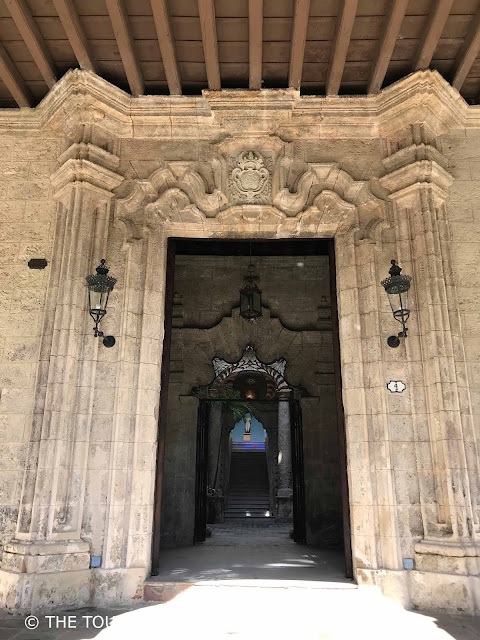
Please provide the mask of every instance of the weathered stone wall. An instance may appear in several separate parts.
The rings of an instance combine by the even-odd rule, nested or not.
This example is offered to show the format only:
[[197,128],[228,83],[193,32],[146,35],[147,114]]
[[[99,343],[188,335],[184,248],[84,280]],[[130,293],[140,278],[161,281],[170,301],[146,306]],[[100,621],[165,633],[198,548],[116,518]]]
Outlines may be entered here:
[[[55,224],[55,203],[49,177],[57,167],[57,160],[64,143],[63,139],[50,136],[40,136],[20,131],[9,135],[2,132],[1,140],[0,185],[0,448],[0,546],[15,536],[26,457],[26,447],[31,435],[35,384],[40,354],[40,341],[43,326],[45,298],[50,269],[52,246]],[[27,266],[31,258],[46,258],[49,265],[43,270],[32,270]]]
[[[476,211],[478,184],[476,150],[480,142],[479,107],[469,107],[436,72],[420,71],[372,97],[301,97],[296,91],[208,92],[199,97],[131,97],[88,72],[67,73],[36,109],[0,113],[3,173],[0,179],[0,328],[0,432],[2,439],[0,490],[5,497],[0,600],[8,606],[22,608],[117,603],[139,597],[150,567],[155,475],[154,465],[160,390],[167,236],[229,239],[335,237],[343,393],[345,413],[354,575],[359,583],[375,584],[412,607],[480,611],[478,567],[480,494],[477,447],[479,413],[477,256],[479,219]],[[183,372],[182,364],[198,357],[194,385],[210,380],[214,344],[225,343],[224,359],[235,360],[248,341],[265,345],[258,355],[265,362],[281,356],[294,363],[290,330],[271,318],[258,339],[234,328],[242,319],[228,316],[212,329],[175,329],[191,338],[172,360],[172,375]],[[94,339],[86,308],[85,276],[105,256],[117,283],[103,328],[117,338],[116,348],[107,351]],[[399,330],[380,284],[393,257],[413,276],[409,336],[396,351],[386,346],[386,337]],[[232,167],[244,151],[253,150],[254,166],[268,167],[263,204],[245,192],[242,204],[233,203]],[[25,265],[29,257],[47,257],[47,270],[32,272]],[[206,327],[223,313],[229,299],[203,314]],[[390,394],[385,387],[389,379],[406,382],[403,394]],[[101,555],[101,568],[89,569],[91,555]],[[201,344],[198,335],[210,332],[213,340]],[[414,560],[414,571],[404,571],[404,560]],[[303,383],[292,367],[291,383]],[[180,399],[191,390],[175,388]],[[294,330],[299,316],[291,315]]]

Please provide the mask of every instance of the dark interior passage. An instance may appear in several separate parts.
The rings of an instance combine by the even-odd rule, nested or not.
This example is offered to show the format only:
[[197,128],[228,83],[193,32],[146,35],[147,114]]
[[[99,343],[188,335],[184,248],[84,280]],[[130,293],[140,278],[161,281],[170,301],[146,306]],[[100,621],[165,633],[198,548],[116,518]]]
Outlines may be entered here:
[[[302,461],[304,480],[304,530],[307,544],[343,552],[342,464],[340,456],[332,323],[331,277],[328,247],[325,242],[201,242],[181,240],[175,262],[173,316],[161,519],[161,548],[192,546],[196,510],[197,424],[200,402],[210,404],[206,458],[207,524],[215,536],[226,527],[258,523],[260,536],[265,525],[284,527],[287,537],[293,523],[292,512],[286,513],[293,500],[285,489],[292,486],[285,460],[294,452],[286,450],[285,435],[290,433],[288,401],[276,396],[272,376],[266,376],[258,369],[262,363],[276,365],[302,414],[303,448],[293,456]],[[255,417],[267,432],[264,444],[252,436],[249,443],[231,437],[236,423],[230,407],[235,395],[251,403]],[[252,322],[241,316],[239,291],[253,262],[261,295],[261,314]],[[245,369],[225,379],[223,386],[215,386],[224,369],[239,362],[254,354],[256,370]],[[346,494],[343,503],[349,505]]]

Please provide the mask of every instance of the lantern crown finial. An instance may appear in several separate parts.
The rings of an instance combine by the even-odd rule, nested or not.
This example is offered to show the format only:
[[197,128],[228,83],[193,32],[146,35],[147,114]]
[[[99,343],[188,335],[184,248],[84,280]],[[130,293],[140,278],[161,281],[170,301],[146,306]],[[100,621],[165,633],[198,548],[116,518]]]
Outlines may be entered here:
[[401,274],[402,268],[400,268],[395,259],[391,259],[391,265],[392,265],[389,271],[390,276],[398,276]]
[[395,294],[405,292],[409,290],[411,281],[411,276],[405,275],[401,275],[402,268],[397,264],[396,260],[391,260],[391,267],[389,271],[389,277],[381,281],[381,285],[385,288],[387,294]]
[[101,259],[100,264],[96,269],[97,274],[102,275],[107,275],[109,271],[109,270],[105,265],[106,261],[105,259]]

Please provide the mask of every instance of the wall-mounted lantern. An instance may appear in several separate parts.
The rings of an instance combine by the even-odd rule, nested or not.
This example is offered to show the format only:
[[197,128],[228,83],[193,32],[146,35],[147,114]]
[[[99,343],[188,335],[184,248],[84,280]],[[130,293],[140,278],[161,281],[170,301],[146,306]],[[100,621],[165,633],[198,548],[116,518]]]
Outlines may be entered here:
[[98,329],[99,324],[106,313],[106,309],[110,292],[112,291],[117,280],[107,275],[109,270],[105,265],[105,259],[102,259],[100,264],[96,269],[96,275],[89,275],[86,277],[89,297],[89,313],[95,323],[94,332],[94,337],[103,337],[103,344],[107,347],[113,347],[115,343],[115,336],[104,336],[104,333]]
[[250,264],[248,268],[248,273],[244,277],[245,283],[240,290],[240,315],[251,322],[262,315],[261,292],[256,283],[258,276],[254,274],[254,265]]
[[398,265],[395,260],[391,260],[392,265],[389,271],[390,276],[380,283],[384,287],[389,299],[394,318],[402,324],[402,331],[396,336],[390,336],[387,340],[388,345],[394,348],[399,346],[401,337],[407,338],[407,330],[406,323],[410,314],[408,299],[408,291],[412,280],[411,276],[401,274],[402,269]]

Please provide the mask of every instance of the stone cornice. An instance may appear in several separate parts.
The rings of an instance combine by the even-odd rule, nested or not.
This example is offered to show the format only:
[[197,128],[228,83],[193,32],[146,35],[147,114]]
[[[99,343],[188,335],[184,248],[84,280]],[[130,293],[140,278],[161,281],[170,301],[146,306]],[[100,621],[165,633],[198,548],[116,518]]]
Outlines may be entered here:
[[[287,89],[252,91],[241,90],[205,91],[202,96],[143,96],[134,98],[91,72],[73,69],[62,78],[35,109],[0,110],[0,131],[26,130],[67,135],[81,125],[97,127],[115,138],[200,138],[216,142],[230,135],[278,135],[285,140],[292,140],[302,136],[325,138],[394,137],[396,133],[416,123],[421,123],[436,136],[460,126],[480,126],[480,109],[469,107],[457,92],[435,71],[419,71],[399,81],[377,94],[369,96],[338,96],[334,97],[300,96],[298,91]],[[257,117],[261,109],[262,117]]]

